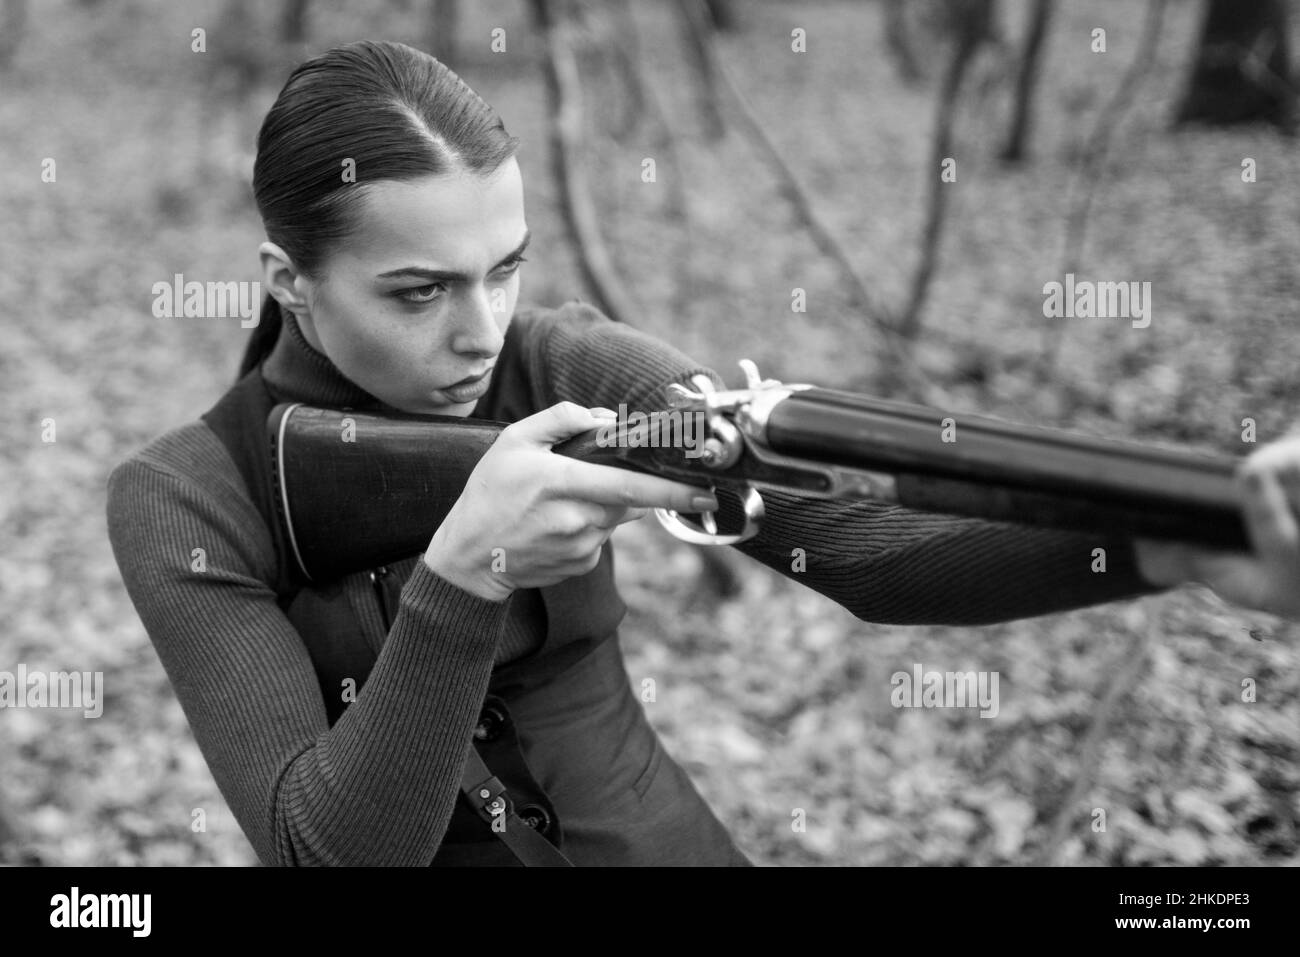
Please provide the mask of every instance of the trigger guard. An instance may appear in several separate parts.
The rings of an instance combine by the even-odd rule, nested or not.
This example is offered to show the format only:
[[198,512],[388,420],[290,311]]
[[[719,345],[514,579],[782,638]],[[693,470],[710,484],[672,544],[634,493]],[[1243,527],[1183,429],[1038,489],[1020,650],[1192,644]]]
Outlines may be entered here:
[[657,521],[673,536],[689,544],[708,545],[733,545],[752,539],[760,530],[760,524],[764,514],[764,505],[760,494],[752,487],[747,487],[740,497],[745,519],[741,532],[730,534],[717,534],[685,519],[675,510],[660,508],[653,509]]

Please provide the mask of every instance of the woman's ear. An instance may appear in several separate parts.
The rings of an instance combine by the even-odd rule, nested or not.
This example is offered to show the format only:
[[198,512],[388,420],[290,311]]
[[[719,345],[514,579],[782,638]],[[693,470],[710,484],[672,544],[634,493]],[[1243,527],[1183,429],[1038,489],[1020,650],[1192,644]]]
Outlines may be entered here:
[[306,279],[283,249],[276,244],[268,241],[260,244],[259,251],[263,272],[265,290],[286,310],[292,313],[300,320],[309,317],[309,309],[305,293]]

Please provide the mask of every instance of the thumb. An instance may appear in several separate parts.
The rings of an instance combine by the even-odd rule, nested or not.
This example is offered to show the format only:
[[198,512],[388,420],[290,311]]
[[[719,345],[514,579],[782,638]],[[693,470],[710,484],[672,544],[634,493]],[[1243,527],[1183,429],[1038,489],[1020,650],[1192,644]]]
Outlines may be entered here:
[[604,425],[612,425],[616,419],[616,413],[606,409],[589,409],[575,403],[565,401],[552,406],[513,424],[503,431],[503,435],[509,435],[515,440],[546,448],[573,436]]

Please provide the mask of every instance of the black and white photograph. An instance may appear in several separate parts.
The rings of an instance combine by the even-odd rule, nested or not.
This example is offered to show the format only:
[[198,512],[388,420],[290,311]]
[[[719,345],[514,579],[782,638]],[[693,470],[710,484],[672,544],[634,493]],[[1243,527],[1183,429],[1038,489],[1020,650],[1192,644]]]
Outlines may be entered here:
[[1016,871],[1030,890],[1087,871],[1133,880],[1074,907],[1115,937],[1156,927],[1248,939],[1254,913],[1235,870],[1300,866],[1300,9],[1283,0],[0,0],[0,264],[3,493],[0,508],[0,864],[61,887],[34,924],[150,936],[149,893],[114,896],[113,873],[166,890],[158,869],[282,867],[709,867],[957,869],[976,894],[984,873]]

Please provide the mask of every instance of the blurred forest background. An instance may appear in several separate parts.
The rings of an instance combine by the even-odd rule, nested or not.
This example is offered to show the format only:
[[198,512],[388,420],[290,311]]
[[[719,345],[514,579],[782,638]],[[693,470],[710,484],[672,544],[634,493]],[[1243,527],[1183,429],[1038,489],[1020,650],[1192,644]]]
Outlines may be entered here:
[[[0,710],[0,862],[56,864],[250,864],[256,859],[222,801],[118,577],[104,531],[105,476],[132,449],[204,412],[231,383],[248,333],[236,320],[154,319],[151,285],[172,278],[257,281],[261,230],[249,189],[256,129],[291,67],[313,53],[356,38],[399,39],[445,57],[519,135],[533,245],[524,274],[524,301],[592,300],[737,380],[736,359],[752,357],[767,376],[922,400],[1025,422],[1242,454],[1242,418],[1255,418],[1262,443],[1299,421],[1300,179],[1291,66],[1299,19],[1283,0],[1214,4],[1235,11],[1207,37],[1204,0],[862,0],[730,3],[365,0],[349,3],[7,1],[0,33],[0,300],[3,304],[0,524],[0,668],[105,671],[105,713]],[[632,681],[656,679],[649,717],[745,849],[761,864],[1294,864],[1300,860],[1300,627],[1226,606],[1203,588],[983,628],[875,626],[735,554],[719,561],[642,523],[618,532],[619,581],[631,611],[622,631]],[[1070,270],[1082,278],[1152,282],[1153,322],[1043,319],[1042,286]],[[1000,672],[1001,714],[891,708],[889,676],[913,667]],[[940,185],[940,160],[956,159],[957,181]],[[57,420],[57,442],[41,442],[43,419]],[[1258,701],[1242,702],[1242,679],[1256,681]],[[42,181],[43,159],[57,160],[56,182]],[[791,311],[794,288],[806,291],[806,312]],[[1106,831],[1093,831],[1094,807],[1107,810]],[[194,808],[205,809],[206,831],[191,830]]]

